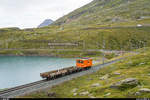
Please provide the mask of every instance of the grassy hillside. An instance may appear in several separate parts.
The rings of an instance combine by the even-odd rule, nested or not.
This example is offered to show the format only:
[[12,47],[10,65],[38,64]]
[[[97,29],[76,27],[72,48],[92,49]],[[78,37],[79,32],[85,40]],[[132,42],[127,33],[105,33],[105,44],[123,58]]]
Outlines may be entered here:
[[79,24],[79,27],[86,25],[106,25],[116,23],[124,22],[128,22],[140,20],[144,18],[150,18],[150,12],[149,14],[150,6],[149,8],[150,2],[149,0],[93,0],[92,2],[87,5],[83,6],[83,7],[76,10],[63,17],[59,19],[55,22],[53,23],[56,25],[61,25],[72,26],[70,25],[78,26]]
[[[45,33],[40,29],[36,29],[35,31],[27,33],[29,32],[27,31],[13,31],[9,32],[1,33],[1,48],[14,48],[35,49],[47,49],[51,47],[49,45],[48,47],[48,42],[43,42],[47,40],[59,42],[76,42],[81,41],[81,44],[79,47],[74,47],[76,49],[83,49],[83,45],[82,44],[85,43],[85,48],[88,49],[95,49],[102,48],[103,42],[105,39],[106,49],[116,49],[120,50],[121,48],[127,50],[139,48],[144,46],[144,44],[148,46],[150,45],[149,41],[150,39],[149,35],[150,31],[150,27],[137,27],[133,28],[127,27],[126,28],[122,28],[102,29],[68,29],[61,31],[47,33],[45,32]],[[63,47],[54,47],[57,48],[65,48]],[[66,47],[72,49],[73,47]],[[46,30],[46,29],[44,30],[48,32],[50,32]],[[58,30],[57,27],[56,30]]]
[[[100,69],[98,72],[80,77],[53,87],[52,89],[48,89],[41,91],[35,92],[22,97],[27,98],[49,98],[53,97],[62,98],[68,97],[67,98],[93,98],[140,98],[149,98],[150,96],[150,86],[149,82],[150,78],[150,48],[145,48],[147,49],[138,50],[140,53],[131,57],[127,57],[127,58],[117,63],[107,67]],[[126,83],[125,82],[126,79],[130,79],[132,78],[133,80]]]
[[[72,49],[102,49],[103,45],[103,42],[105,42],[105,49],[115,49],[120,50],[122,49],[127,50],[131,50],[143,47],[144,46],[150,46],[150,12],[149,14],[150,6],[150,0],[93,0],[92,2],[66,15],[56,21],[52,25],[41,28],[33,29],[27,29],[21,30],[13,28],[0,29],[0,48],[4,48],[8,49],[15,48],[20,49],[18,48],[27,49],[36,49],[33,54],[51,54],[51,52],[46,50],[52,48],[57,49],[65,49],[63,48]],[[48,46],[49,41],[54,42],[80,42],[80,45],[77,47],[52,47]],[[28,54],[32,54],[32,50],[29,50],[30,52],[23,50],[1,50],[0,54],[21,54],[23,55]],[[141,27],[135,27],[139,24],[144,25]],[[45,50],[39,50],[37,49],[45,49]]]

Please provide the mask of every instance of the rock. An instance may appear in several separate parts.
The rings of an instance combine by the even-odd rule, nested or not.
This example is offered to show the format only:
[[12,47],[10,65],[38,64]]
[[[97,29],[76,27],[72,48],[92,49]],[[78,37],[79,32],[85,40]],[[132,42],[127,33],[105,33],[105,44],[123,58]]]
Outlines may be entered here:
[[114,75],[120,75],[120,73],[116,73],[118,72],[114,73]]
[[47,26],[53,23],[54,22],[50,19],[46,19],[45,21],[41,23],[38,27],[39,28],[46,26]]
[[119,82],[117,82],[111,85],[110,88],[114,88],[123,89],[134,87],[138,85],[138,80],[134,78],[128,78]]
[[48,98],[49,97],[53,97],[56,96],[56,93],[54,92],[49,92],[51,93],[47,93]]
[[107,93],[107,94],[104,95],[107,96],[111,95],[111,93]]
[[137,24],[137,27],[141,27],[142,25],[141,24]]
[[142,94],[140,92],[136,92],[135,95],[138,96]]
[[95,97],[91,94],[87,95],[91,98],[97,98]]
[[72,90],[73,93],[77,91],[79,89],[76,88]]
[[80,95],[88,95],[90,93],[87,91],[80,93]]
[[96,84],[92,84],[91,87],[99,87],[101,85],[98,83],[94,83]]
[[116,77],[116,79],[123,79],[125,77],[123,76],[119,76],[121,77]]
[[97,97],[91,96],[89,97],[91,98],[95,98]]
[[94,80],[92,78],[88,78],[87,80]]
[[141,93],[150,93],[150,89],[146,88],[143,88],[138,91]]
[[109,75],[107,74],[102,77],[100,77],[100,80],[105,80],[109,78]]
[[109,87],[112,88],[119,88],[121,86],[121,82],[117,82],[113,84]]
[[138,84],[138,80],[135,78],[128,78],[126,79],[121,81],[122,84],[127,84],[131,85],[134,84]]
[[77,94],[78,93],[74,93],[73,96],[76,96]]
[[138,65],[144,65],[146,63],[141,63]]

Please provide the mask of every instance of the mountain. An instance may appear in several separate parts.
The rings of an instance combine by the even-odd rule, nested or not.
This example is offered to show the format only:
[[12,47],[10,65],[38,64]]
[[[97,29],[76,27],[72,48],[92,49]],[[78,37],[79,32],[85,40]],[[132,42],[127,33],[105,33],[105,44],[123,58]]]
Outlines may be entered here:
[[101,25],[112,24],[117,23],[130,22],[143,19],[148,18],[150,19],[150,1],[148,0],[93,0],[92,2],[72,12],[65,16],[64,16],[53,23],[55,25],[78,25],[82,26],[89,25]]
[[48,19],[44,20],[38,27],[39,28],[50,25],[54,22],[52,21],[54,20]]
[[[82,7],[77,9],[53,22],[51,25],[39,28],[22,30],[18,30],[0,29],[0,48],[15,48],[36,49],[37,51],[18,51],[20,50],[14,51],[0,51],[0,53],[4,54],[12,53],[21,54],[25,54],[34,53],[39,54],[43,53],[46,54],[51,52],[44,50],[52,48],[62,49],[66,48],[75,49],[89,49],[102,49],[105,41],[105,49],[116,50],[131,50],[141,48],[145,46],[150,46],[150,5],[150,0],[93,0],[92,2]],[[58,43],[63,42],[72,43],[76,42],[80,42],[80,45],[77,47],[65,47],[61,46],[57,47],[52,47],[48,46],[48,42],[56,42]],[[39,48],[43,49],[43,51],[39,51]],[[61,53],[65,55],[66,53],[62,51]]]

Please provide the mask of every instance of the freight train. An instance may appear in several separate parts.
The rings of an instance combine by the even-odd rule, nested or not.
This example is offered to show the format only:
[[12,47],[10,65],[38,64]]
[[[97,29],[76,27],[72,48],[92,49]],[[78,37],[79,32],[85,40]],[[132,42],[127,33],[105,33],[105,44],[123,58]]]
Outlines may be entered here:
[[52,80],[63,76],[72,74],[73,73],[79,72],[90,69],[91,68],[93,64],[93,60],[90,58],[84,58],[80,59],[76,59],[76,66],[72,66],[72,67],[65,68],[58,70],[56,70],[48,72],[40,73],[40,75],[43,79]]

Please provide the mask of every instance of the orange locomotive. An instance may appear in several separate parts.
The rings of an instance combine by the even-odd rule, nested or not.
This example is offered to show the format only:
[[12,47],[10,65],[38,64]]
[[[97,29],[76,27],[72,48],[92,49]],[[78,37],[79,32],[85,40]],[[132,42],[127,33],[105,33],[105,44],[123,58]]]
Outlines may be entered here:
[[88,58],[83,58],[81,59],[77,59],[76,62],[76,66],[72,66],[72,67],[65,68],[58,70],[48,72],[42,73],[40,73],[40,75],[42,78],[46,78],[48,80],[54,79],[67,75],[78,72],[85,70],[87,70],[92,67],[93,63],[92,65],[92,59]]
[[92,64],[92,59],[88,58],[83,58],[81,59],[77,59],[76,62],[76,67],[79,68],[91,68]]

